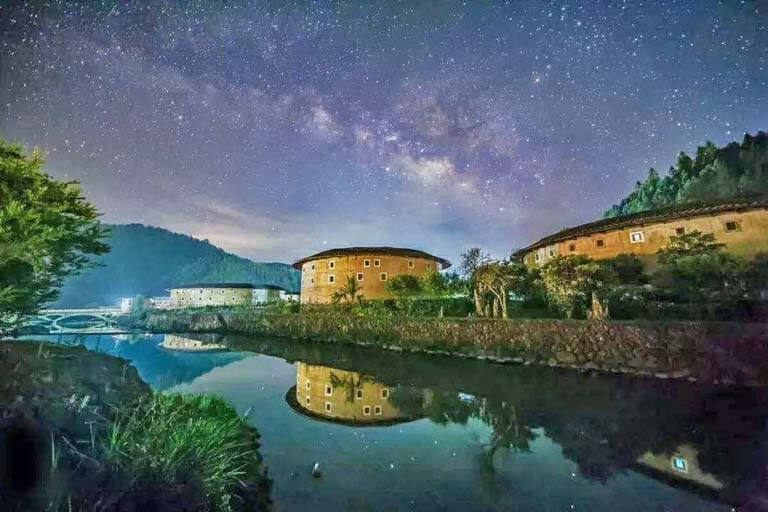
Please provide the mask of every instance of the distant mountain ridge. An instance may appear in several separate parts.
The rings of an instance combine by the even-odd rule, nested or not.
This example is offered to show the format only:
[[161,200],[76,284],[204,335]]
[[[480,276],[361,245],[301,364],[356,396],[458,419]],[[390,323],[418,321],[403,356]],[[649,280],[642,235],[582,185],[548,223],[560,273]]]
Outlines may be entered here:
[[114,304],[122,297],[167,295],[169,287],[192,282],[242,282],[274,285],[297,292],[300,286],[300,273],[285,263],[258,263],[227,252],[205,241],[163,229],[139,224],[120,225],[105,225],[112,231],[107,241],[111,248],[111,252],[95,260],[100,265],[66,281],[59,299],[54,306],[67,308]]

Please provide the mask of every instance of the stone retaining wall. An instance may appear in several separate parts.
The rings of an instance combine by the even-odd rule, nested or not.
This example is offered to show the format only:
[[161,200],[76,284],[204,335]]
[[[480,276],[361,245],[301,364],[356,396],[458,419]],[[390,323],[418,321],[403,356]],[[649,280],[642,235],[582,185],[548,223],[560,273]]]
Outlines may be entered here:
[[394,317],[366,317],[320,314],[268,315],[234,311],[208,312],[176,312],[153,313],[147,320],[147,328],[160,332],[220,332],[265,335],[374,346],[392,350],[436,353],[523,364],[535,364],[648,375],[660,378],[684,378],[716,383],[758,386],[768,385],[768,323],[694,322],[626,322],[604,321],[451,319]]

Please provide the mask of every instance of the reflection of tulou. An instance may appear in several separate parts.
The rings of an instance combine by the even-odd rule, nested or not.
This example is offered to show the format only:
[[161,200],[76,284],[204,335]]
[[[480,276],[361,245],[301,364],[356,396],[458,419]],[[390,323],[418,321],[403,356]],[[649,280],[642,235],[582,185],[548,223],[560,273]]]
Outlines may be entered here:
[[679,480],[683,480],[719,491],[725,486],[714,476],[703,471],[698,462],[698,449],[688,444],[684,444],[677,447],[673,454],[667,453],[655,454],[649,451],[642,455],[637,461],[640,466],[654,473],[659,474]]
[[188,338],[177,335],[172,335],[168,334],[164,335],[164,339],[161,345],[165,349],[182,351],[199,352],[226,350],[227,347],[223,345],[209,342],[203,339],[196,339]]
[[392,403],[390,388],[376,381],[372,378],[355,372],[297,362],[296,390],[289,393],[289,401],[299,412],[330,421],[359,425],[391,424],[415,420],[417,418],[405,413]]

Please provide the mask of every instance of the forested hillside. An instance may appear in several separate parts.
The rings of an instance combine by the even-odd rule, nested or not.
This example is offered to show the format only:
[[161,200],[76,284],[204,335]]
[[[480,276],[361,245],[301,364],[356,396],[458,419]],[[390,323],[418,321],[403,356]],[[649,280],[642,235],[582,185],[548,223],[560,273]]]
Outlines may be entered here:
[[77,307],[115,304],[120,297],[166,295],[169,287],[183,283],[200,282],[227,281],[277,285],[290,290],[299,290],[299,272],[284,263],[257,263],[226,252],[205,241],[162,229],[138,224],[110,225],[111,234],[107,242],[111,247],[111,252],[96,259],[100,266],[68,279],[56,304],[60,307]]
[[683,203],[705,201],[757,194],[768,194],[768,133],[761,131],[756,136],[746,135],[742,143],[734,142],[722,148],[718,148],[710,142],[698,147],[693,158],[681,151],[676,165],[671,167],[665,177],[661,178],[656,170],[651,168],[645,181],[637,182],[635,189],[631,194],[605,212],[605,217],[615,217],[651,209]]

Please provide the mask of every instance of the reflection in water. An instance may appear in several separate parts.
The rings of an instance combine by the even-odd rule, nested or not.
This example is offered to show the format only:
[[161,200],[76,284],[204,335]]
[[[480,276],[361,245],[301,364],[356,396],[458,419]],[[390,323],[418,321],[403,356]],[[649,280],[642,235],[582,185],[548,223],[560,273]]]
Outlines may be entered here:
[[[419,410],[403,411],[395,405],[398,393],[393,396],[389,387],[378,382],[372,377],[356,372],[297,362],[296,384],[286,396],[289,403],[295,409],[312,417],[352,425],[385,425],[411,421],[422,415]],[[424,398],[426,391],[416,391],[417,395]]]
[[200,338],[197,339],[186,336],[169,334],[164,335],[164,339],[160,346],[166,349],[193,352],[219,351],[228,349],[225,345],[219,344],[213,341]]
[[[731,504],[765,500],[767,392],[729,389],[678,382],[584,374],[551,369],[496,365],[483,362],[390,353],[360,348],[280,340],[189,335],[183,338],[228,347],[232,352],[175,352],[159,349],[160,337],[114,347],[107,350],[128,358],[153,385],[175,382],[174,391],[220,394],[242,413],[251,409],[250,420],[262,433],[265,458],[275,482],[275,500],[282,510],[350,510],[372,509],[483,510],[728,511]],[[315,460],[323,464],[323,478],[318,481],[308,475]],[[95,347],[94,337],[88,337],[85,344]]]

